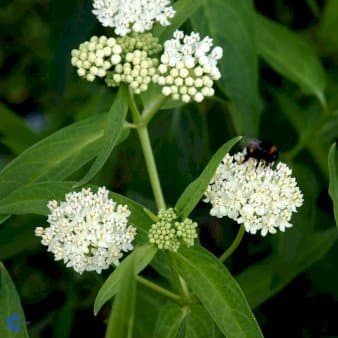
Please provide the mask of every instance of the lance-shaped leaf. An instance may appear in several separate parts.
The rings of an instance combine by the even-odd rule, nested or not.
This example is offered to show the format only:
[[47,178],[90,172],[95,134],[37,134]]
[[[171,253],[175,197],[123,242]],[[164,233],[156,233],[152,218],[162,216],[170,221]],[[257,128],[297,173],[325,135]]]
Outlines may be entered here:
[[218,259],[202,247],[194,247],[190,249],[182,249],[178,252],[174,254],[175,265],[178,272],[186,281],[189,286],[213,319],[223,334],[230,338],[249,337],[262,337],[261,331],[250,309],[244,294],[238,284],[225,267]]
[[134,318],[135,309],[136,287],[134,259],[130,259],[125,261],[119,277],[120,282],[119,285],[119,289],[114,301],[113,307],[108,321],[108,325],[106,333],[105,338],[132,338]]
[[168,338],[172,338],[185,337],[184,333],[185,329],[185,319],[189,312],[189,307],[181,307],[172,303],[168,303],[162,307],[157,317],[154,334],[154,337]]
[[218,166],[221,162],[224,157],[230,150],[241,138],[240,136],[230,140],[223,145],[213,156],[198,178],[188,185],[178,200],[175,206],[179,216],[184,219],[188,216],[197,204],[203,195],[207,187],[215,173]]
[[73,124],[58,131],[35,144],[26,150],[4,168],[0,173],[0,198],[2,198],[14,190],[25,185],[35,182],[53,180],[57,181],[62,180],[70,175],[96,156],[101,146],[104,132],[105,115],[101,114]]
[[133,278],[145,268],[151,261],[155,255],[157,251],[156,247],[152,245],[143,245],[145,246],[136,247],[129,256],[124,259],[121,263],[111,274],[104,283],[100,289],[95,300],[94,307],[94,314],[96,315],[104,304],[118,293],[121,287],[121,283],[123,282],[123,277],[125,270],[130,268],[130,261],[132,261],[133,271]]
[[85,176],[81,180],[77,185],[78,186],[85,184],[90,181],[103,166],[114,148],[118,143],[124,130],[123,127],[128,109],[127,90],[125,86],[121,86],[115,99],[107,115],[105,124],[104,129],[104,135],[102,140],[102,144],[98,153],[97,157],[89,170]]
[[0,316],[0,336],[8,338],[28,338],[28,332],[27,332],[25,316],[21,306],[20,300],[15,287],[7,271],[2,263],[0,263],[0,309],[1,307]]
[[312,47],[303,39],[285,27],[260,15],[256,15],[256,39],[258,52],[267,63],[277,72],[299,85],[306,93],[310,93],[316,96],[322,104],[325,104],[324,88],[325,86],[325,73],[318,57]]
[[255,22],[253,1],[249,0],[205,0],[202,7],[196,11],[192,17],[192,23],[194,30],[200,33],[202,37],[209,35],[213,40],[213,44],[223,47],[223,58],[217,63],[222,76],[216,83],[226,97],[230,99],[229,108],[234,125],[238,134],[256,136],[258,131],[261,109],[258,87],[258,57],[256,52],[255,37]]
[[333,202],[335,220],[338,228],[338,169],[337,171],[338,163],[338,157],[336,149],[336,144],[334,143],[330,148],[328,156],[329,177],[330,181],[329,186],[329,194]]

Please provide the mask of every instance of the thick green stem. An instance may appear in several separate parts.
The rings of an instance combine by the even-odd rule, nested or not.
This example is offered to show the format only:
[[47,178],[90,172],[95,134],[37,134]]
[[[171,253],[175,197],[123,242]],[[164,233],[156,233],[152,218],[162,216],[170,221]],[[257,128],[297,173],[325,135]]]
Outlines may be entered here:
[[239,245],[240,244],[245,232],[245,228],[244,225],[241,225],[237,234],[233,242],[227,250],[220,256],[219,260],[222,262],[224,262],[227,258],[231,256],[234,251],[236,250]]
[[166,206],[162,191],[158,173],[148,132],[147,126],[142,123],[140,114],[133,96],[132,92],[129,92],[129,104],[133,117],[134,122],[136,126],[145,160],[155,200],[158,209],[165,209]]
[[181,300],[180,296],[156,284],[138,275],[137,277],[136,275],[136,280],[141,284],[166,297],[179,304],[181,304]]

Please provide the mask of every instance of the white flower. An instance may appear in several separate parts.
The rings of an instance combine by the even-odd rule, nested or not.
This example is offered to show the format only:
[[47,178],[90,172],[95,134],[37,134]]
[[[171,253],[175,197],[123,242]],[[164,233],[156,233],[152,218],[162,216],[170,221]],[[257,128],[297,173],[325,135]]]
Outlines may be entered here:
[[78,68],[77,72],[79,76],[84,78],[89,81],[94,81],[96,77],[102,78],[106,76],[108,70],[115,65],[120,63],[121,59],[120,55],[122,51],[121,47],[114,38],[108,38],[105,36],[98,37],[94,35],[90,40],[80,44],[79,49],[73,49],[71,53],[72,56],[71,61],[72,65]]
[[161,62],[159,66],[159,73],[154,76],[153,81],[162,86],[162,94],[166,96],[170,95],[173,99],[180,100],[186,103],[192,100],[200,103],[205,97],[214,95],[213,82],[221,77],[220,71],[217,67],[217,62],[222,56],[222,47],[216,47],[212,48],[212,39],[207,36],[201,40],[199,34],[194,32],[189,35],[185,35],[182,31],[176,30],[173,35],[173,39],[167,40],[164,44],[164,51],[161,57]]
[[162,26],[166,26],[170,24],[169,19],[173,18],[175,11],[170,5],[170,0],[94,0],[93,5],[93,13],[104,27],[111,27],[115,28],[115,34],[123,36],[131,31],[138,32],[143,32],[151,30],[153,25],[157,20]]
[[268,233],[276,233],[278,229],[282,231],[293,226],[290,222],[292,214],[303,204],[303,196],[294,177],[292,177],[292,171],[285,163],[279,162],[275,169],[270,165],[252,158],[245,160],[245,151],[232,156],[227,154],[217,169],[215,174],[205,193],[205,202],[210,202],[212,206],[209,214],[220,218],[226,216],[245,226],[246,231],[254,235],[259,231],[263,237]]
[[56,260],[63,260],[67,267],[72,267],[76,271],[80,273],[84,271],[95,271],[101,274],[101,270],[106,269],[112,264],[119,265],[119,259],[123,256],[122,252],[126,252],[133,249],[132,242],[136,233],[136,229],[127,223],[130,212],[126,205],[119,205],[108,197],[109,192],[106,188],[100,187],[97,193],[93,193],[90,189],[83,189],[79,192],[73,192],[66,194],[65,200],[59,203],[55,201],[51,201],[47,204],[50,211],[47,222],[51,225],[47,228],[37,227],[34,234],[42,238],[41,243],[48,247],[48,251],[53,252]]

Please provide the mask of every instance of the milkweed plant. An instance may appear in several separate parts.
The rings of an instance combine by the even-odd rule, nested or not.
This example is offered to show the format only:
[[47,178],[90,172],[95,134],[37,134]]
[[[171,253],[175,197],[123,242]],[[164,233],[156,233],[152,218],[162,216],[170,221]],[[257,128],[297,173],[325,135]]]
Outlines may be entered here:
[[[252,310],[282,287],[273,288],[273,280],[287,276],[280,284],[286,283],[330,248],[336,236],[333,228],[319,230],[310,224],[311,194],[311,183],[301,179],[304,170],[295,160],[319,133],[323,134],[337,114],[329,109],[321,82],[321,65],[306,43],[282,26],[258,14],[243,25],[233,25],[232,11],[237,14],[236,20],[246,20],[241,7],[235,2],[226,1],[228,8],[218,1],[192,3],[184,0],[172,3],[168,0],[93,0],[91,14],[96,17],[103,33],[73,46],[69,59],[73,69],[73,81],[77,76],[90,86],[107,87],[113,98],[108,112],[91,116],[57,131],[29,147],[3,169],[0,175],[2,221],[10,226],[9,215],[38,214],[46,216],[45,221],[35,225],[35,233],[50,260],[79,276],[97,274],[101,284],[93,305],[95,317],[104,308],[109,310],[106,320],[106,338],[130,337],[143,338],[134,327],[140,325],[139,312],[144,311],[143,317],[155,314],[136,300],[145,289],[153,300],[164,299],[153,319],[152,332],[153,337],[262,337],[263,334]],[[162,184],[176,186],[175,175],[192,176],[182,170],[168,177],[158,169],[151,126],[154,120],[160,121],[163,114],[177,116],[189,110],[205,110],[207,106],[215,107],[208,114],[223,114],[219,102],[226,106],[231,132],[218,137],[224,144],[205,161],[205,165],[175,199],[168,199]],[[254,135],[259,143],[258,125],[263,107],[259,97],[256,77],[244,91],[239,79],[247,77],[257,68],[257,54],[277,72],[317,99],[316,114],[311,125],[303,125],[304,116],[299,115],[288,97],[278,97],[294,129],[301,130],[298,142],[286,152],[281,144],[280,158],[272,161],[249,155],[245,141]],[[145,167],[153,198],[144,201],[136,195],[114,191],[110,177],[96,185],[95,179],[122,143],[132,138],[137,141],[145,162],[138,164]],[[252,247],[259,241],[278,244],[269,261],[252,265],[238,276],[233,275],[231,261],[243,243]],[[336,218],[338,201],[337,165],[335,145],[322,153],[316,145],[314,160],[329,154],[327,175]],[[225,238],[217,251],[205,245],[202,228],[222,227],[221,235]],[[306,239],[290,262],[283,252],[283,247],[294,237]],[[322,247],[306,264],[300,262],[315,245]],[[141,169],[132,160],[127,170],[133,175]],[[292,50],[293,54],[284,59],[279,55],[280,49]],[[309,49],[309,59],[298,60],[304,48]],[[166,161],[175,163],[176,152],[168,152]],[[253,14],[254,10],[248,3],[242,5]],[[257,36],[256,43],[253,37],[254,23]],[[198,210],[204,210],[206,215],[202,219]],[[257,53],[249,53],[255,43]],[[162,130],[170,127],[163,123]]]

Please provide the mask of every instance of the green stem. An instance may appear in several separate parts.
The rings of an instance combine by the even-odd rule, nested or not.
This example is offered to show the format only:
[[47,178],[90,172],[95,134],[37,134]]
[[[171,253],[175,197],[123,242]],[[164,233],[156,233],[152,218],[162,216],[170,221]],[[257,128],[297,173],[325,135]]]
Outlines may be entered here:
[[136,280],[141,284],[166,297],[179,304],[182,304],[180,296],[156,284],[138,275],[137,274],[136,279]]
[[230,246],[219,258],[220,261],[223,262],[229,257],[230,257],[235,250],[236,250],[239,245],[240,244],[245,232],[245,228],[244,225],[241,225],[237,234],[234,240]]
[[158,209],[165,209],[166,206],[162,191],[158,173],[148,132],[147,125],[142,123],[140,114],[135,101],[133,95],[131,91],[129,91],[129,105],[133,116],[134,122],[136,126],[145,160],[155,200]]

